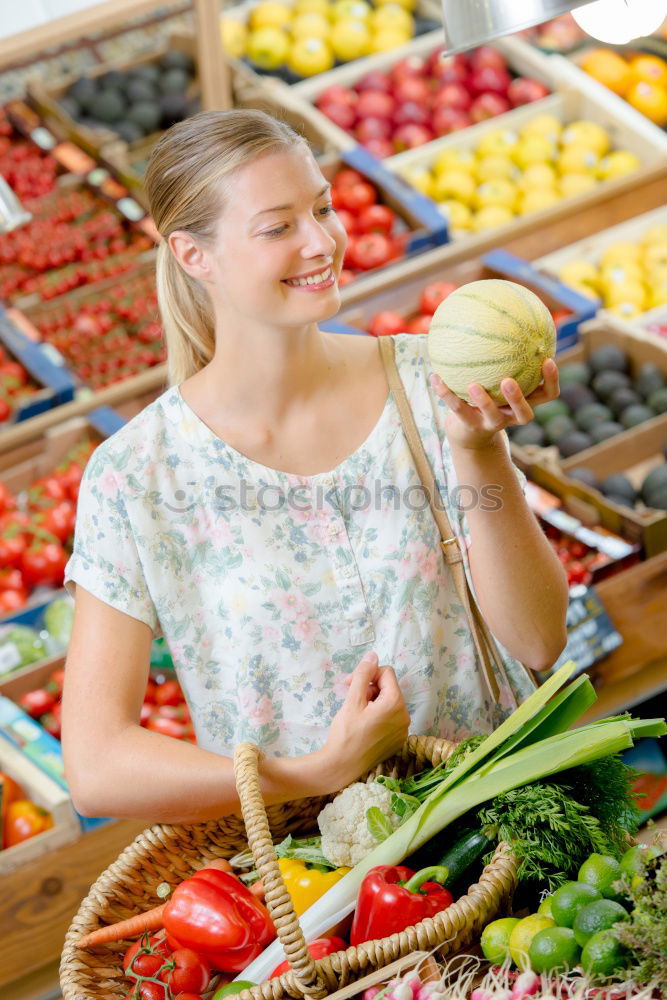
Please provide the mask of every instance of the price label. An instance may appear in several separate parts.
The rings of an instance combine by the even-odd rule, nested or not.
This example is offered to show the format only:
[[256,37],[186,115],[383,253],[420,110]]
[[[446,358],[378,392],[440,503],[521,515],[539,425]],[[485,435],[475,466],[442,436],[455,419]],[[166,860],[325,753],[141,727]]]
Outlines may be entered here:
[[596,591],[591,587],[577,585],[570,588],[566,622],[568,637],[566,646],[553,668],[553,673],[568,660],[573,660],[577,665],[577,673],[580,673],[620,646],[624,640],[615,628]]
[[18,649],[14,643],[8,642],[0,647],[0,676],[11,671],[21,664],[22,660]]

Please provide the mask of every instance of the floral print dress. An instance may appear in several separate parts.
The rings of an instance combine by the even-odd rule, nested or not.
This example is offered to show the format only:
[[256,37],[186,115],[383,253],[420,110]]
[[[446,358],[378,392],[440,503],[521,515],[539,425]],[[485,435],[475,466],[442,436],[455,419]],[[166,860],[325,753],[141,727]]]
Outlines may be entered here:
[[[361,446],[332,471],[311,476],[288,475],[248,459],[221,440],[197,417],[174,386],[97,449],[87,465],[79,499],[74,549],[66,571],[67,585],[79,584],[100,599],[165,636],[190,708],[199,746],[228,756],[243,739],[253,741],[269,755],[298,755],[321,747],[332,719],[344,701],[347,678],[366,651],[375,650],[381,663],[394,666],[411,716],[411,732],[460,740],[475,731],[490,731],[533,687],[524,669],[506,654],[505,663],[512,690],[503,689],[500,704],[490,703],[478,665],[468,624],[440,550],[438,530],[421,488],[391,393],[377,423]],[[395,336],[396,361],[449,518],[465,553],[467,537],[465,490],[457,485],[444,428],[446,408],[430,388],[426,336]]]

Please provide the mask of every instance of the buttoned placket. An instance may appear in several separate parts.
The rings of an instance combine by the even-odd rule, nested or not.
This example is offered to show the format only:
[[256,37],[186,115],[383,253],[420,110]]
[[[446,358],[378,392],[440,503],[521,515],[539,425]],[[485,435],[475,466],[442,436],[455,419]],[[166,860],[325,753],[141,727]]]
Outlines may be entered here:
[[338,503],[335,477],[326,477],[325,486],[329,503],[329,518],[326,529],[328,544],[336,586],[341,598],[341,609],[348,624],[351,646],[364,645],[375,640],[375,633],[359,570],[351,544],[342,511]]

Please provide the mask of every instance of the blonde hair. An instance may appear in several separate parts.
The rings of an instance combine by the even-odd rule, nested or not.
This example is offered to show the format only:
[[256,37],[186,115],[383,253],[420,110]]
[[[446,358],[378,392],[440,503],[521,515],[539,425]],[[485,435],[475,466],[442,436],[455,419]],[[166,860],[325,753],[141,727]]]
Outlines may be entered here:
[[235,172],[257,157],[278,150],[286,150],[306,141],[290,127],[261,111],[236,109],[228,111],[211,111],[198,114],[169,128],[152,151],[145,179],[151,215],[162,238],[157,251],[156,278],[158,301],[167,347],[169,379],[171,384],[178,384],[204,367],[213,357],[215,346],[215,328],[212,306],[205,287],[185,273],[172,253],[167,239],[172,232],[182,230],[201,243],[210,244],[214,239],[217,220],[224,205],[223,184]]

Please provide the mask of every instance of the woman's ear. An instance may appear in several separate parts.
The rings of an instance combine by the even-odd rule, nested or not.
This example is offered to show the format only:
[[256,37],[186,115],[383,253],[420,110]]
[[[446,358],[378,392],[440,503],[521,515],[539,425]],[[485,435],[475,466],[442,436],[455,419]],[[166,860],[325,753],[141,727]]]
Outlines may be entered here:
[[171,251],[182,268],[190,277],[203,282],[211,279],[208,255],[200,245],[196,243],[192,236],[184,231],[173,231],[168,238],[168,243]]

